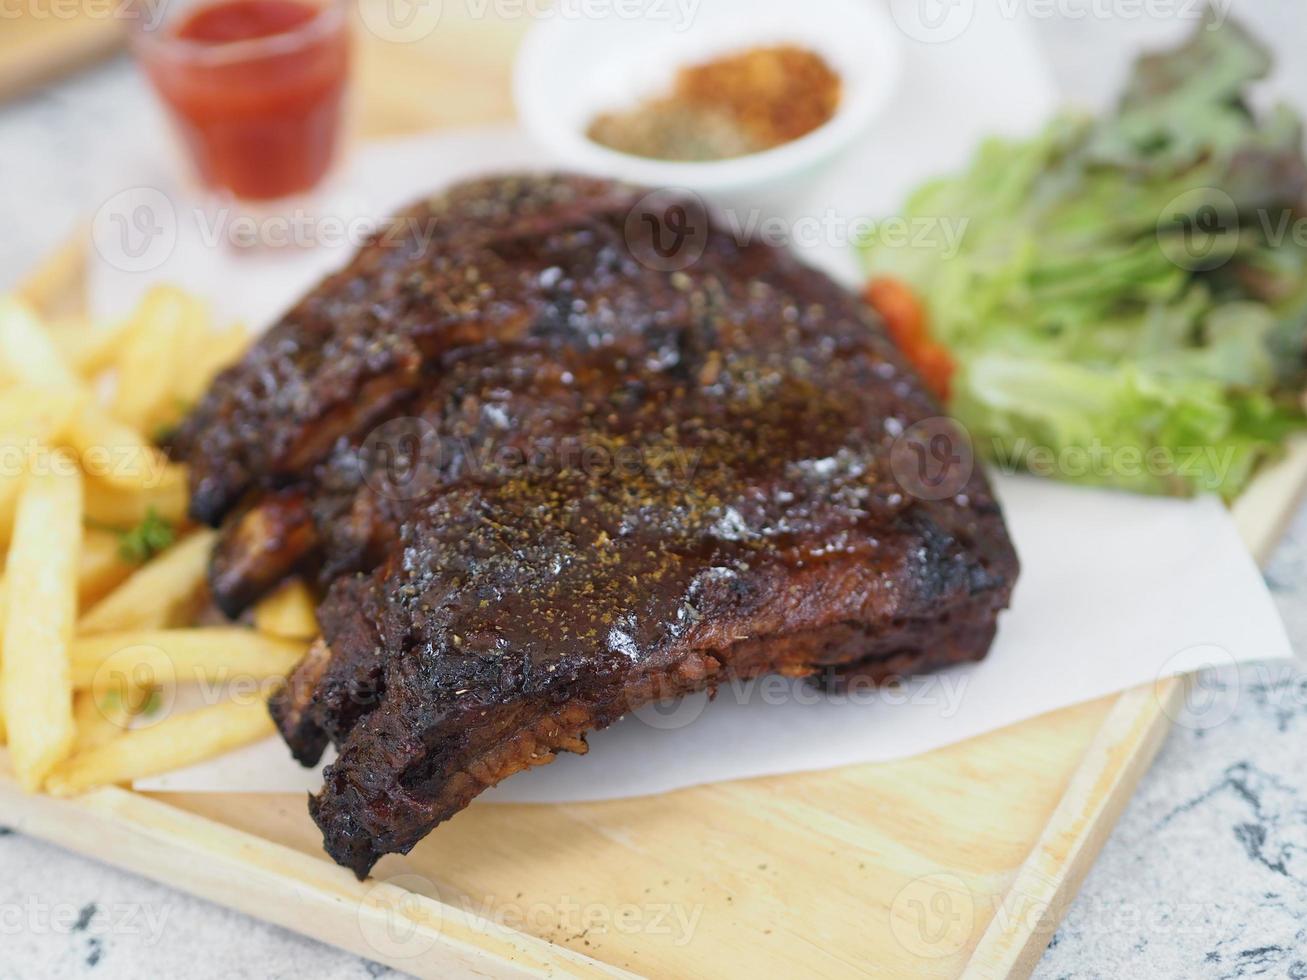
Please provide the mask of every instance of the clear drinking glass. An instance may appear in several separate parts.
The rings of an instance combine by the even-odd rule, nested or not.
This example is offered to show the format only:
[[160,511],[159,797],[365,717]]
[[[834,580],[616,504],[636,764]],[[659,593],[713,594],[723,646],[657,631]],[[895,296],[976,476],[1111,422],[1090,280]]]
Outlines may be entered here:
[[129,9],[129,32],[135,53],[173,119],[201,181],[210,189],[248,201],[270,201],[304,193],[318,185],[338,157],[350,60],[349,19],[345,0],[168,0],[140,0]]

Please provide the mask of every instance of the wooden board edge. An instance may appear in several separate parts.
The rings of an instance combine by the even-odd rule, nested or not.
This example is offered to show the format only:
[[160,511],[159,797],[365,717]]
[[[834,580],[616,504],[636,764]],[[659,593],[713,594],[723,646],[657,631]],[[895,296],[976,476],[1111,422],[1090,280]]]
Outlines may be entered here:
[[1259,566],[1266,565],[1307,492],[1307,435],[1300,434],[1290,439],[1284,455],[1257,476],[1232,507],[1233,516],[1242,538]]
[[1174,677],[1127,691],[1118,698],[1089,747],[1046,827],[998,905],[988,927],[970,957],[962,975],[983,980],[1030,976],[1139,782],[1160,749],[1181,700],[1186,679]]
[[18,789],[0,753],[0,798],[6,822],[19,831],[307,936],[420,978],[546,977],[629,978],[634,974],[407,889],[403,877],[359,882],[350,873],[325,861],[122,788],[108,787],[71,800],[27,794]]
[[[1116,701],[1076,771],[1054,814],[1012,883],[968,961],[963,976],[985,979],[1030,976],[1138,783],[1160,749],[1183,698],[1187,678],[1167,678],[1123,693]],[[1292,438],[1282,458],[1266,468],[1235,502],[1231,510],[1241,536],[1258,564],[1264,567],[1307,490],[1307,434]]]

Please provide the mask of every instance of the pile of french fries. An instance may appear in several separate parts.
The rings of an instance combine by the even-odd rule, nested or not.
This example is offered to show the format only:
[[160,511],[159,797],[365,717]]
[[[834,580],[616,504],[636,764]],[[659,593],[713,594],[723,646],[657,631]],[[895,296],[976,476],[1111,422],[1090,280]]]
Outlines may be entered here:
[[[15,779],[26,791],[71,795],[102,785],[122,784],[199,762],[273,733],[265,702],[317,634],[312,598],[302,582],[292,581],[257,607],[252,628],[194,625],[207,604],[205,578],[214,532],[188,524],[185,468],[169,461],[156,445],[202,394],[214,375],[241,354],[249,340],[243,327],[214,330],[204,304],[173,287],[152,289],[131,316],[119,322],[91,323],[78,319],[46,321],[17,297],[0,297],[0,552],[5,556],[0,582],[0,732]],[[190,683],[214,693],[202,708],[184,714],[157,710],[177,688]]]

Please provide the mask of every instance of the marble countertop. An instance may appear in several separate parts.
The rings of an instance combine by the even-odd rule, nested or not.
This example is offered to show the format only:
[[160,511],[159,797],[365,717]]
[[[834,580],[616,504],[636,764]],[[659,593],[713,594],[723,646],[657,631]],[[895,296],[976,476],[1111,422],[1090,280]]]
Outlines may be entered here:
[[[1034,974],[1041,978],[1153,977],[1222,978],[1269,975],[1307,978],[1307,672],[1295,665],[1209,678],[1204,691],[1221,705],[1222,725],[1176,725],[1090,873]],[[0,828],[0,980],[95,977],[116,980],[148,975],[247,977],[311,976],[325,980],[384,976],[388,969]],[[102,196],[108,174],[147,128],[148,96],[131,66],[121,59],[0,108],[0,210],[6,225],[0,240],[0,290],[13,284],[40,256],[66,238]],[[1094,105],[1110,95],[1138,45],[1172,38],[1183,26],[1157,13],[1191,8],[1187,3],[1065,0],[1029,5],[1065,96]],[[1233,0],[1236,14],[1250,23],[1280,50],[1281,88],[1307,109],[1307,64],[1293,48],[1307,33],[1307,8],[1281,0]],[[1307,651],[1307,511],[1304,507],[1276,552],[1265,575],[1295,642]]]

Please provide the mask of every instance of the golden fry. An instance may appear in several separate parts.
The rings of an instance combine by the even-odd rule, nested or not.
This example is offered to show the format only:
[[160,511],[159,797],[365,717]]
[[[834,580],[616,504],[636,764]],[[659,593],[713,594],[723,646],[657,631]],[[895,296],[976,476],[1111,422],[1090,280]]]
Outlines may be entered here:
[[0,297],[0,370],[14,382],[39,386],[76,388],[81,382],[63,359],[53,341],[32,308],[15,297]]
[[149,727],[130,731],[91,750],[70,759],[49,776],[45,786],[53,795],[70,796],[98,786],[126,783],[198,763],[274,734],[275,729],[267,709],[265,696],[247,700],[227,702],[185,714],[169,717]]
[[188,501],[186,467],[170,463],[163,466],[149,489],[130,491],[109,485],[98,479],[88,479],[86,490],[86,517],[95,524],[124,530],[128,530],[144,521],[152,512],[175,527],[184,525],[187,518]]
[[75,688],[111,689],[125,678],[138,686],[154,686],[201,681],[219,685],[241,677],[259,681],[287,675],[305,654],[308,642],[271,637],[243,628],[181,628],[170,630],[145,630],[95,634],[74,639],[71,649],[72,679]]
[[179,348],[192,324],[207,322],[207,315],[202,302],[173,287],[155,287],[146,296],[133,316],[133,324],[121,348],[117,384],[111,413],[121,421],[139,431],[152,432],[162,419],[175,417],[178,413],[173,387]]
[[114,366],[117,355],[130,331],[132,321],[125,319],[90,323],[83,317],[70,317],[48,322],[47,330],[65,362],[84,378],[90,378]]
[[78,589],[79,609],[85,610],[126,579],[137,566],[123,559],[120,553],[121,542],[118,534],[96,528],[87,528],[84,533],[78,572]]
[[12,531],[19,491],[31,456],[35,453],[48,451],[46,447],[62,439],[87,400],[85,393],[71,388],[61,387],[42,388],[29,385],[22,385],[0,391],[0,541],[8,541]]
[[[198,610],[216,533],[202,529],[167,547],[174,530],[187,533],[187,472],[152,445],[154,433],[177,422],[221,370],[240,357],[251,339],[241,326],[211,333],[204,303],[174,287],[151,289],[130,318],[97,324],[77,315],[45,323],[23,299],[0,296],[0,544],[13,537],[0,588],[0,697],[0,740],[9,736],[11,763],[23,788],[66,795],[99,785],[120,783],[195,763],[273,733],[265,697],[297,664],[318,632],[311,595],[301,581],[292,582],[257,609],[258,630],[181,628]],[[158,688],[189,682],[261,685],[264,696],[230,702],[132,730],[133,722]],[[109,369],[116,372],[111,409],[99,407],[88,382]],[[160,548],[167,549],[142,566],[132,563]]]
[[70,387],[23,384],[0,389],[0,439],[10,445],[24,445],[35,442],[52,443],[63,438],[86,404],[89,396],[82,390]]
[[293,578],[257,604],[254,610],[254,624],[257,631],[271,636],[292,639],[311,640],[319,634],[320,630],[316,619],[314,598],[302,580]]
[[158,490],[168,478],[168,464],[164,454],[133,429],[117,421],[97,406],[86,406],[70,425],[67,439],[69,446],[76,451],[83,471],[108,487],[130,491],[150,492]]
[[71,752],[75,736],[68,651],[76,618],[77,568],[82,532],[82,476],[67,459],[64,464],[29,474],[20,498],[6,574],[7,607],[22,614],[5,616],[4,630],[3,691],[11,760],[20,785],[29,792],[38,789],[47,774]]
[[74,754],[88,751],[124,733],[130,725],[135,713],[130,705],[117,691],[107,692],[81,691],[76,694],[74,700],[74,719],[76,730]]
[[0,744],[7,744],[8,738],[4,707],[5,703],[3,692],[3,641],[4,623],[7,612],[7,584],[4,578],[0,576]]
[[234,363],[244,354],[251,341],[248,331],[241,325],[237,324],[218,332],[207,331],[193,342],[193,348],[185,352],[186,356],[177,367],[176,395],[182,405],[192,405],[199,400],[219,372]]
[[139,629],[158,629],[178,625],[192,612],[204,585],[210,553],[217,533],[206,529],[190,535],[136,571],[83,615],[78,624],[78,633],[95,633]]

